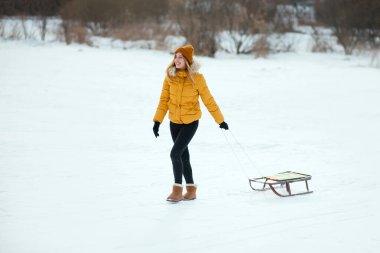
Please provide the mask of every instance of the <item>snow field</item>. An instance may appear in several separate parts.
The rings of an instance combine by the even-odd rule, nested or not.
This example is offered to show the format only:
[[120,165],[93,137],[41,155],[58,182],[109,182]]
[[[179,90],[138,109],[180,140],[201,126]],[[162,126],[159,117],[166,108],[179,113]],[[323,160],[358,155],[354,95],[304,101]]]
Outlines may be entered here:
[[[380,116],[380,71],[364,67],[360,60],[337,55],[324,55],[303,53],[281,54],[257,60],[246,57],[198,58],[210,89],[223,112],[232,132],[222,132],[204,107],[199,129],[190,146],[194,177],[200,188],[197,201],[170,204],[165,201],[172,184],[170,154],[171,142],[167,118],[160,129],[160,137],[156,139],[152,132],[152,118],[158,102],[165,69],[171,58],[170,54],[155,51],[103,49],[55,44],[40,45],[15,42],[1,42],[0,50],[0,252],[12,253],[71,252],[242,252],[257,250],[272,252],[291,248],[293,252],[317,252],[333,250],[343,252],[374,252],[380,245],[380,240],[376,233],[379,222],[379,190]],[[282,199],[269,192],[253,192],[249,187],[246,176],[254,177],[268,175],[287,170],[292,170],[311,174],[313,178],[310,184],[313,194]],[[237,152],[237,159],[230,147]]]

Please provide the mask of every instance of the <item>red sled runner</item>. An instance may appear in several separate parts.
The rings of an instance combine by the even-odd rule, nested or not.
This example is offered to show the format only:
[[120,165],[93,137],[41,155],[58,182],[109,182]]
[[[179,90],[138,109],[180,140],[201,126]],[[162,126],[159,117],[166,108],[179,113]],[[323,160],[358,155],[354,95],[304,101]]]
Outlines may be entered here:
[[[308,181],[311,180],[311,175],[304,174],[290,171],[285,171],[271,176],[256,178],[249,179],[249,183],[251,188],[256,191],[264,191],[270,189],[277,195],[281,197],[286,197],[298,195],[308,194],[314,192],[309,190]],[[306,186],[306,191],[294,193],[293,194],[291,190],[290,185],[295,182],[300,182],[304,181]],[[278,191],[279,188],[283,188],[285,186],[286,191],[285,194]],[[262,187],[256,187],[257,184],[262,184]]]

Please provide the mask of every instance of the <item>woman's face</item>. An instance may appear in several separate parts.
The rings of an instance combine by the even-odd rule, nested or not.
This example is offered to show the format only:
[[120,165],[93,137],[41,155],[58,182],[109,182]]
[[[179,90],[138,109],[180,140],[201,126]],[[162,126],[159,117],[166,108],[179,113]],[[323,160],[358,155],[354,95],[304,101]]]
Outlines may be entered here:
[[178,69],[185,69],[185,59],[181,53],[176,53],[174,59],[175,67]]

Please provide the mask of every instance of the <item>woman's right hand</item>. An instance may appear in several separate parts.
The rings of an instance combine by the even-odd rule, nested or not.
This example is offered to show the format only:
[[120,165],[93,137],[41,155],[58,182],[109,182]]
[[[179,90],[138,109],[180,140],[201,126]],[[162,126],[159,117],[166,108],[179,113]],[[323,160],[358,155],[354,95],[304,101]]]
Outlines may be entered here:
[[229,128],[227,123],[223,121],[220,125],[220,128],[223,129],[228,130]]
[[160,123],[158,122],[154,122],[153,131],[156,138],[160,135],[159,134],[158,131],[159,133],[159,129]]

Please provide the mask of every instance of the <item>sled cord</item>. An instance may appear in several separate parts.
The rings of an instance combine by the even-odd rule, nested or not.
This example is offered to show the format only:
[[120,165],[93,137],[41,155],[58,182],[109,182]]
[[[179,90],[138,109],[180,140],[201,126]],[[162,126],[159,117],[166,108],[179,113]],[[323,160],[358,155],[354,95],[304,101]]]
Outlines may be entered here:
[[[241,169],[243,173],[249,180],[249,177],[246,169],[238,155],[236,149],[229,139],[228,140],[227,136],[222,129],[223,136],[225,137],[226,141],[227,142],[235,157],[239,164],[239,166]],[[259,172],[259,175],[263,176],[262,175],[261,171],[254,165],[254,163],[243,146],[240,143],[234,135],[231,130],[226,130],[231,133],[230,134],[237,145],[243,152],[243,153],[247,158],[251,166],[256,169],[257,172]]]

